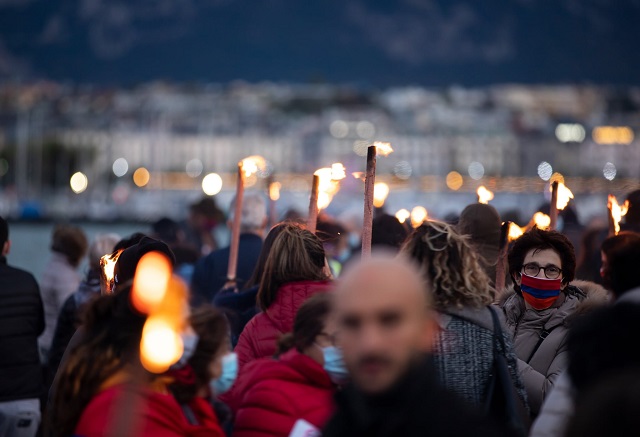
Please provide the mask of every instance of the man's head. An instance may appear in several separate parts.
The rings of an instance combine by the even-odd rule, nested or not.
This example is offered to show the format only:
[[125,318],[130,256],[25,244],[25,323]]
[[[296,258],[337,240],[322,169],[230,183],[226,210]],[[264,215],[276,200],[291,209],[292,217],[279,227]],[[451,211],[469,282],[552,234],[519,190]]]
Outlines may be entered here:
[[5,256],[9,253],[10,247],[9,233],[8,224],[4,218],[0,217],[0,255]]
[[607,255],[608,265],[608,272],[610,276],[611,288],[616,300],[619,299],[622,295],[631,290],[640,287],[640,275],[638,275],[638,266],[640,266],[640,244],[636,241],[632,241],[631,243],[622,245],[622,246],[612,251]]
[[[258,193],[245,193],[242,204],[241,227],[241,232],[246,233],[255,233],[261,236],[263,236],[267,221],[267,217],[266,202],[264,196]],[[229,224],[233,222],[234,218],[235,204],[235,198],[230,205]]]
[[612,286],[611,281],[610,259],[613,253],[631,246],[640,245],[640,234],[628,231],[621,231],[618,235],[610,236],[604,240],[601,246],[601,264],[600,273],[603,285],[606,289],[611,290]]
[[54,229],[52,237],[51,250],[65,256],[70,265],[77,267],[85,256],[88,248],[88,243],[85,233],[78,227],[66,225],[59,225]]
[[338,332],[337,341],[343,352],[345,361],[355,385],[366,394],[372,395],[384,393],[392,387],[415,365],[421,362],[432,347],[435,330],[435,318],[430,306],[427,287],[418,271],[406,260],[390,258],[375,258],[357,265],[343,276],[336,288],[334,313]]

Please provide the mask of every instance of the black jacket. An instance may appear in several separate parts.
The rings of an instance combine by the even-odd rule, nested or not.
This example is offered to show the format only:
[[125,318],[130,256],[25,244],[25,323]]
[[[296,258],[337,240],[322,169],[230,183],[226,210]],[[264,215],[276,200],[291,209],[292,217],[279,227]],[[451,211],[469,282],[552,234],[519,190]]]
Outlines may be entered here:
[[[227,247],[213,252],[199,260],[196,264],[193,275],[191,284],[193,304],[207,303],[211,304],[217,292],[222,289],[227,281],[227,274],[229,254],[230,249]],[[244,284],[252,275],[262,248],[262,239],[254,234],[246,233],[240,235],[237,268],[237,289],[244,289]]]
[[352,436],[384,437],[409,436],[503,436],[510,435],[490,422],[437,384],[432,366],[426,363],[414,368],[394,387],[387,393],[377,396],[366,396],[351,386],[338,393],[336,397],[337,411],[322,433],[323,437]]
[[41,397],[43,387],[42,370],[39,358],[37,339],[44,329],[44,312],[38,285],[34,277],[28,272],[8,266],[5,258],[0,255],[0,402]]
[[233,289],[223,289],[215,295],[213,302],[214,306],[223,310],[226,314],[230,322],[231,328],[231,333],[232,345],[234,348],[238,341],[240,335],[245,326],[259,311],[256,305],[256,300],[259,287],[257,285],[248,289],[237,292]]

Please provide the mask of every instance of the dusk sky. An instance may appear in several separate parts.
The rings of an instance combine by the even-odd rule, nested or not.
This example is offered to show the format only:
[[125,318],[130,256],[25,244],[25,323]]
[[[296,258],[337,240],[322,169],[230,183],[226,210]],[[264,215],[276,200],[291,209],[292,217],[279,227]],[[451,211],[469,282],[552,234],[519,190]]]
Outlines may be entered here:
[[401,0],[395,1],[361,0],[0,0],[0,78],[50,79],[109,85],[126,85],[152,80],[226,82],[238,79],[306,82],[311,80],[376,86],[409,85],[443,86],[456,83],[470,86],[497,83],[555,83],[640,84],[640,0]]

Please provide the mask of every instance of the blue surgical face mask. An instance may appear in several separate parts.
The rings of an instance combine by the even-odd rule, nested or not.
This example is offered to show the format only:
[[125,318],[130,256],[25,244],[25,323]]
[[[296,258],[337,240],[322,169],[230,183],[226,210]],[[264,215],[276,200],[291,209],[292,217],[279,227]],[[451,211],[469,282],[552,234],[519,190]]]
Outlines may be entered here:
[[183,352],[180,358],[172,367],[177,369],[184,367],[188,362],[195,352],[199,339],[198,335],[192,332],[188,333],[182,333],[181,337],[183,345]]
[[338,385],[346,383],[349,379],[349,375],[344,362],[342,353],[340,349],[334,346],[323,347],[316,345],[322,352],[324,360],[324,369],[327,373],[332,381],[333,382]]
[[222,372],[219,378],[210,381],[210,389],[215,396],[218,396],[228,391],[233,385],[237,377],[238,371],[238,362],[236,353],[229,353],[222,358]]

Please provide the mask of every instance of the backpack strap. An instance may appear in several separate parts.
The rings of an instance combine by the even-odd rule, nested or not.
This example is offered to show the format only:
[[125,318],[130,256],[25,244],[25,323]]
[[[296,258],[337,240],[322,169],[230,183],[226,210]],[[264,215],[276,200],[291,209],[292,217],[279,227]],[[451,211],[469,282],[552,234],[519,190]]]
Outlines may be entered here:
[[543,329],[538,333],[539,337],[538,341],[535,346],[530,355],[526,361],[528,365],[532,359],[544,341],[549,335],[557,326],[561,326],[561,324],[559,324],[547,330],[548,329]]

